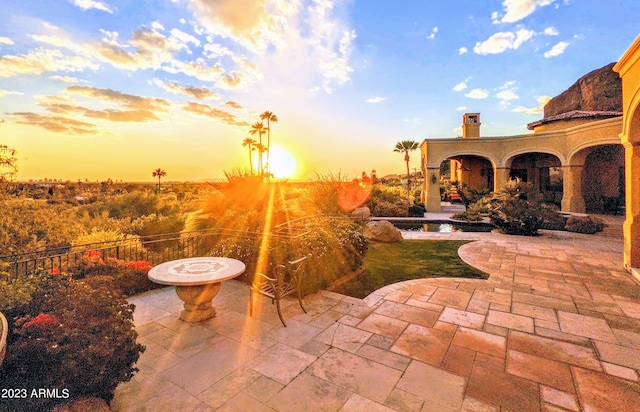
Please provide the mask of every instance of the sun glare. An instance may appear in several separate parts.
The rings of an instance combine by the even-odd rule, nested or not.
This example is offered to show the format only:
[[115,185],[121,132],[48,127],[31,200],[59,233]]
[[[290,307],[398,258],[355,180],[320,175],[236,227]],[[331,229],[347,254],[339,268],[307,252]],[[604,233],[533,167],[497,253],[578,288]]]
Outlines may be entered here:
[[297,165],[294,156],[287,150],[277,146],[272,146],[269,161],[269,169],[275,178],[290,178],[295,173]]

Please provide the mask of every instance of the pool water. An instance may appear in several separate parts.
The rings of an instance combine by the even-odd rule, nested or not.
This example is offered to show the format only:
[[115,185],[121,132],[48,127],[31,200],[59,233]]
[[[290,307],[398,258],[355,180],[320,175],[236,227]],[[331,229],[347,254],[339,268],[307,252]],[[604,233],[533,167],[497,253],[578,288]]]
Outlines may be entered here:
[[411,231],[432,232],[489,232],[494,228],[490,225],[485,223],[469,223],[451,222],[447,223],[437,222],[426,223],[418,222],[392,222],[394,226],[401,230]]

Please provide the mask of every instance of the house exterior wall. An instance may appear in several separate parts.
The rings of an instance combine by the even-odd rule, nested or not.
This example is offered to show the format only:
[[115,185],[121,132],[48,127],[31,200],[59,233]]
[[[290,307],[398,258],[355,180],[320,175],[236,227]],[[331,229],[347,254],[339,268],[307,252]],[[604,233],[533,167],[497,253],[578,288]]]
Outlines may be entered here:
[[623,99],[623,129],[620,137],[625,150],[625,183],[626,199],[625,210],[626,214],[624,226],[624,266],[640,278],[640,37],[639,35],[614,67],[614,71],[618,72],[622,79]]
[[[508,180],[512,161],[518,155],[530,153],[544,153],[555,156],[559,161],[563,171],[563,188],[562,211],[585,213],[585,203],[582,193],[583,180],[582,176],[585,159],[589,152],[583,149],[609,144],[620,144],[620,136],[623,121],[622,117],[608,119],[593,121],[575,126],[571,121],[567,122],[564,129],[558,130],[503,137],[483,137],[472,139],[428,139],[423,141],[420,147],[424,164],[422,166],[429,176],[437,173],[438,181],[440,164],[447,159],[460,156],[475,156],[487,159],[493,168],[494,180],[493,190],[501,189]],[[428,178],[423,185],[423,199],[429,212],[440,211],[439,185],[430,183]]]

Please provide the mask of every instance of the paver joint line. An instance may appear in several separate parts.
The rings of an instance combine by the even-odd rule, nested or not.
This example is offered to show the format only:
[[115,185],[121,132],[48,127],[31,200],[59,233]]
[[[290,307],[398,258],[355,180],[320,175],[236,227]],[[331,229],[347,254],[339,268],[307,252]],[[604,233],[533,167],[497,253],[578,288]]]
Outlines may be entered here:
[[[152,409],[163,403],[173,408],[228,409],[247,407],[258,410],[315,409],[419,410],[427,405],[445,410],[533,410],[560,408],[567,410],[640,410],[640,283],[621,267],[622,243],[616,237],[545,232],[538,238],[511,237],[494,233],[482,234],[451,233],[451,238],[473,240],[460,248],[459,254],[465,262],[490,274],[487,280],[447,279],[418,279],[386,286],[361,300],[324,291],[306,298],[312,316],[291,313],[292,330],[281,331],[277,319],[265,312],[252,321],[248,319],[246,285],[235,281],[225,282],[219,295],[218,316],[200,326],[182,327],[177,319],[178,310],[171,288],[149,292],[129,299],[139,306],[133,317],[141,340],[150,346],[137,363],[140,371],[131,382],[119,386],[111,406],[113,410]],[[411,234],[411,238],[443,238],[435,233]],[[149,388],[150,382],[162,382],[162,392]],[[210,368],[209,362],[220,362],[220,370]],[[216,391],[224,390],[224,398],[216,397]]]

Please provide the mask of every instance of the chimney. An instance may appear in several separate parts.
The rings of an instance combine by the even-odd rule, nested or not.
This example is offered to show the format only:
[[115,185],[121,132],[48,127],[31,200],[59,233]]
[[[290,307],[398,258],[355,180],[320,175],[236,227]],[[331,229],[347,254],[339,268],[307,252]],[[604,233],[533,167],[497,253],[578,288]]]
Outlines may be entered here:
[[463,113],[462,136],[464,138],[480,138],[480,113]]

